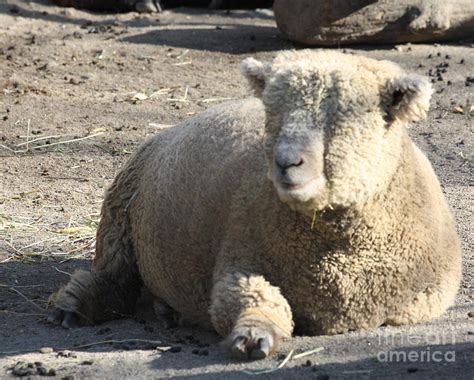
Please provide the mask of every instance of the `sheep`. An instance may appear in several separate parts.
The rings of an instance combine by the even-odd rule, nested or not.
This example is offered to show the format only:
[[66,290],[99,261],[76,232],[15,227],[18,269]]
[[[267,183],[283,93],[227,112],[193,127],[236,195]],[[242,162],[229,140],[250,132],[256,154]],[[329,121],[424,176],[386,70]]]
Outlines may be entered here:
[[311,335],[343,333],[356,330],[376,328],[384,324],[397,325],[422,322],[439,316],[453,303],[462,276],[460,247],[452,216],[430,162],[408,137],[407,123],[426,118],[432,89],[425,78],[405,72],[394,63],[329,51],[281,51],[271,63],[248,58],[241,67],[257,97],[221,104],[158,134],[143,144],[114,180],[105,197],[98,229],[96,253],[91,272],[78,271],[60,292],[50,320],[68,328],[80,324],[95,324],[132,312],[143,284],[153,295],[156,310],[172,312],[199,326],[219,332],[234,358],[262,359],[274,352],[279,342],[295,333]]

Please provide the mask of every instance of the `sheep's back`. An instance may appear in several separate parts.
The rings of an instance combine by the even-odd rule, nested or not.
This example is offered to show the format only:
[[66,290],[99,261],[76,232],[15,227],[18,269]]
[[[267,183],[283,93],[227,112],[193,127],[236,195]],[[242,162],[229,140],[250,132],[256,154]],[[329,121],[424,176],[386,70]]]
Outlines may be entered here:
[[261,148],[265,116],[263,106],[259,100],[249,99],[241,101],[222,104],[155,136],[137,156],[142,162],[142,174],[131,210],[132,232],[140,273],[147,287],[174,308],[202,324],[206,324],[208,319],[207,313],[215,258],[221,243],[234,191],[240,187],[243,177],[255,176],[255,186],[266,179],[265,159]]

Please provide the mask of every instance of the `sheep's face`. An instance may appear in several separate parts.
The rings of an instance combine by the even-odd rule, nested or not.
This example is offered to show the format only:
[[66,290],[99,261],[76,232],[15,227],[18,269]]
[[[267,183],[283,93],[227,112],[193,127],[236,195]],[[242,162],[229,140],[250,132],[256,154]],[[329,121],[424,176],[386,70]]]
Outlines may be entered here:
[[280,54],[272,64],[259,62],[252,59],[244,61],[243,68],[266,108],[267,115],[264,147],[268,165],[268,177],[273,183],[281,200],[298,210],[309,214],[317,210],[334,207],[348,208],[363,204],[388,185],[400,161],[405,122],[424,117],[428,106],[431,88],[425,80],[417,76],[404,74],[397,66],[387,62],[379,62],[362,58],[366,64],[380,64],[381,71],[370,70],[361,65],[357,65],[357,57],[331,53],[313,53],[314,60],[291,58],[301,52]]

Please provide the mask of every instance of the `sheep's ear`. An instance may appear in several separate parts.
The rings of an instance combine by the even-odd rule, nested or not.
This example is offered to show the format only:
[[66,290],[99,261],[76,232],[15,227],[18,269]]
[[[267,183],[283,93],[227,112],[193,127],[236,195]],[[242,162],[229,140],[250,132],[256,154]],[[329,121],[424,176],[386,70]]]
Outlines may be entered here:
[[430,100],[433,90],[431,85],[426,78],[415,74],[407,74],[403,76],[395,79],[388,80],[385,93],[387,113],[391,121],[396,119],[407,122],[422,120],[426,118],[429,107]]
[[256,96],[260,97],[263,91],[265,85],[266,77],[270,70],[270,63],[266,62],[262,62],[252,58],[248,58],[242,61],[241,66],[242,73],[246,76]]

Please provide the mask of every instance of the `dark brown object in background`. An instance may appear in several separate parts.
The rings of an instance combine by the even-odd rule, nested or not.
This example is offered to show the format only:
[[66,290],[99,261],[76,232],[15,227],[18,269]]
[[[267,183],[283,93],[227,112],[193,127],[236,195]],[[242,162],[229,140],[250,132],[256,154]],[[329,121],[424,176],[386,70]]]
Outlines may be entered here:
[[208,7],[212,9],[238,9],[267,8],[272,6],[274,0],[160,0],[73,0],[52,0],[58,5],[66,7],[72,7],[80,9],[86,9],[94,11],[107,12],[125,12],[129,11],[148,12],[152,12],[161,11],[161,6],[170,7],[188,6],[193,7]]
[[137,1],[129,0],[65,0],[52,0],[55,4],[66,7],[72,7],[80,9],[86,9],[96,11],[105,11],[124,12],[134,10],[134,3]]

